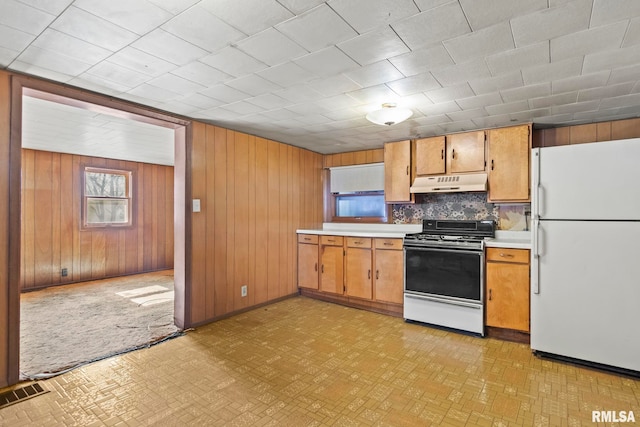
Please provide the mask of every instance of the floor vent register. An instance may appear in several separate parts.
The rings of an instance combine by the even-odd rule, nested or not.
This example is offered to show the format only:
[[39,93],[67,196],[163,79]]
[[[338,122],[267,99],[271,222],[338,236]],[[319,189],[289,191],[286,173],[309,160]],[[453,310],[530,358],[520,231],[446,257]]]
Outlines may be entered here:
[[9,406],[32,398],[40,395],[48,393],[49,391],[43,389],[41,385],[37,383],[33,383],[33,384],[12,390],[7,391],[0,394],[0,409]]

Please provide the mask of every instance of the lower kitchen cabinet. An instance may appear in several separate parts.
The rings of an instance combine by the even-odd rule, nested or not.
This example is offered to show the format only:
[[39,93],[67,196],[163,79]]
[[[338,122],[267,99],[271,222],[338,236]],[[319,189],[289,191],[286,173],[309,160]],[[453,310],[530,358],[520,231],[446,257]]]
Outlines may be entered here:
[[298,234],[298,286],[300,287],[318,290],[319,282],[319,256],[318,235],[304,234]]
[[375,299],[377,301],[399,304],[403,304],[404,282],[404,257],[402,249],[403,243],[403,239],[387,239],[375,238],[375,273],[374,277]]
[[486,306],[486,326],[507,329],[528,333],[530,322],[530,277],[529,250],[525,249],[487,248],[486,259],[486,292],[485,296]]
[[356,297],[370,300],[372,297],[372,259],[371,238],[359,238],[347,237],[346,261],[346,274],[345,278],[346,294],[351,297]]
[[343,246],[344,238],[341,236],[332,236],[322,235],[320,238],[320,291],[336,294],[343,294],[344,290],[344,251]]

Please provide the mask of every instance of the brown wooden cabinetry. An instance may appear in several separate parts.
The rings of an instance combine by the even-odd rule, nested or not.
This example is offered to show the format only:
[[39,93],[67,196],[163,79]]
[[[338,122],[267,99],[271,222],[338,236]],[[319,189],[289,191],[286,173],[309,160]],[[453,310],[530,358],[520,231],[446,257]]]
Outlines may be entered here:
[[415,165],[416,175],[429,175],[480,172],[485,170],[485,136],[484,131],[463,133],[419,139],[415,141]]
[[530,202],[530,155],[531,145],[529,124],[506,128],[488,130],[488,186],[488,202]]
[[486,265],[486,326],[514,330],[529,333],[529,312],[530,302],[529,293],[530,285],[529,276],[530,272],[529,265],[530,250],[524,249],[487,248]]
[[445,163],[445,136],[437,136],[435,137],[419,139],[415,141],[416,148],[415,149],[416,154],[415,159],[416,175],[424,175],[443,174],[446,172]]
[[402,239],[389,239],[375,238],[375,267],[374,282],[375,300],[378,301],[399,304],[403,304],[404,270],[404,260],[402,248],[403,243]]
[[332,236],[322,235],[320,238],[320,287],[320,291],[337,294],[342,294],[344,290],[344,253],[343,244],[344,238],[341,236]]
[[414,196],[410,193],[411,177],[411,142],[408,140],[389,143],[384,144],[385,183],[385,200],[388,203],[405,202],[411,202]]
[[300,287],[318,290],[319,284],[319,256],[318,235],[304,234],[300,234],[298,237],[298,286]]
[[372,299],[372,259],[371,238],[353,237],[347,237],[346,262],[346,274],[345,278],[346,288],[346,295],[366,299]]

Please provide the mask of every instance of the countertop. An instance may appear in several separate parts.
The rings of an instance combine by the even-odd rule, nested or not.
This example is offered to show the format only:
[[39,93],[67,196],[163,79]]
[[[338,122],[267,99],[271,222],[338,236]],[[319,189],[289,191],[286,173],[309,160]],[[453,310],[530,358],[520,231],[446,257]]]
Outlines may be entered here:
[[344,223],[324,223],[322,229],[300,229],[296,230],[298,234],[308,234],[329,235],[346,236],[363,237],[396,238],[404,238],[406,234],[421,232],[422,224],[366,224]]
[[531,249],[531,231],[503,231],[497,230],[496,235],[494,239],[485,239],[485,247],[494,247],[520,249]]

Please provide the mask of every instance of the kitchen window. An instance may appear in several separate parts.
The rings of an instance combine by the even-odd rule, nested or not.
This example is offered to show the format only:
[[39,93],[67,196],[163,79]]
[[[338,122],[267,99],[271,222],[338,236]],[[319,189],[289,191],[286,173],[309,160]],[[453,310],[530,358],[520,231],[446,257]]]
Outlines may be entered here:
[[83,179],[83,228],[114,227],[132,226],[132,172],[130,171],[85,167]]
[[330,168],[330,190],[329,209],[332,222],[387,222],[389,207],[385,204],[384,195],[384,163],[350,166]]

